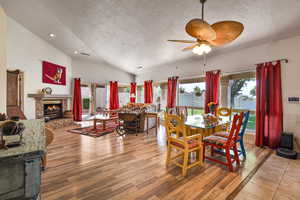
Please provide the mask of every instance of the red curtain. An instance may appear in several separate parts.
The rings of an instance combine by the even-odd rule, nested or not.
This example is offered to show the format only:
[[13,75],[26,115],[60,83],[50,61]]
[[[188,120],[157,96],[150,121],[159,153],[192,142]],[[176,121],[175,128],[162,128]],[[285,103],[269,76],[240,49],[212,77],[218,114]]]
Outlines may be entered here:
[[131,83],[130,92],[130,101],[131,103],[135,103],[136,101],[136,83]]
[[74,81],[74,85],[73,102],[73,117],[74,121],[82,121],[82,107],[81,90],[81,83],[80,78],[75,78]]
[[256,105],[256,145],[261,147],[268,146],[272,148],[276,148],[280,141],[280,136],[283,129],[283,116],[282,99],[281,76],[281,64],[278,60],[274,66],[271,61],[257,66],[256,77],[256,88],[257,86],[256,93],[257,102]]
[[215,70],[217,71],[210,71],[206,72],[205,83],[206,88],[205,93],[205,113],[207,113],[209,112],[208,103],[213,102],[217,103],[218,105],[218,96],[219,86],[220,74],[220,70]]
[[150,81],[145,81],[144,84],[144,103],[151,104],[153,100],[153,96],[152,85],[152,80],[148,80]]
[[170,77],[172,78],[168,78],[168,89],[167,104],[167,108],[174,108],[176,105],[176,95],[177,83],[178,77]]
[[110,81],[110,102],[109,106],[110,110],[115,110],[119,108],[119,103],[118,88],[118,82],[116,81]]

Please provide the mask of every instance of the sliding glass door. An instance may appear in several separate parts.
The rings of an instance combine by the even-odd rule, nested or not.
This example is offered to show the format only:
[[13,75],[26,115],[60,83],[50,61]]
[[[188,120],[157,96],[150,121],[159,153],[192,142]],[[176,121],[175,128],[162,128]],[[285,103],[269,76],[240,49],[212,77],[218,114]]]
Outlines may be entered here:
[[191,82],[187,83],[179,83],[178,100],[178,106],[186,106],[188,110],[188,115],[196,115],[203,114],[204,112],[204,99],[205,87],[205,83],[203,82]]
[[91,88],[87,85],[83,85],[82,83],[81,88],[81,93],[82,103],[82,107],[83,115],[89,115],[91,112],[91,99],[92,95],[91,92]]
[[102,109],[106,108],[107,104],[106,99],[107,98],[106,95],[106,88],[103,86],[97,85],[95,91],[95,105],[96,111],[99,110],[104,110]]
[[231,80],[229,80],[229,104],[233,111],[234,111],[233,114],[237,112],[245,111],[246,110],[250,110],[250,116],[247,128],[250,131],[255,131],[256,127],[255,123],[256,121],[256,117],[255,113],[256,107],[256,80],[253,76],[248,78],[242,78]]

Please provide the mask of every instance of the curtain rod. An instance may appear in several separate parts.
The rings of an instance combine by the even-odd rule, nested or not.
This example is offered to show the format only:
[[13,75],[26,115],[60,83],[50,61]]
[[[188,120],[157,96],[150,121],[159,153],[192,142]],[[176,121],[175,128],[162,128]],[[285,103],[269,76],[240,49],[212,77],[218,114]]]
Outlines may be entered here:
[[[236,74],[241,73],[252,72],[256,69],[252,67],[254,66],[251,67],[251,68],[243,70],[238,71],[226,72],[222,72],[222,69],[221,72],[222,75],[227,74]],[[206,76],[203,73],[202,76],[196,76],[184,77],[180,77],[180,75],[178,80],[192,79],[202,78]],[[283,58],[278,60],[285,63],[287,63],[290,61],[287,58]],[[162,81],[158,81],[154,83],[166,83],[167,81],[168,80],[164,80]],[[279,61],[277,60],[274,60],[270,61],[266,61],[269,62],[274,62]],[[217,71],[218,69],[216,70],[210,70],[213,71]],[[140,86],[142,85],[137,85]],[[255,65],[257,65],[256,63]]]
[[[263,62],[260,63],[273,62],[277,62],[278,60],[282,62],[288,63],[289,62],[287,58],[283,58],[281,59],[269,61]],[[259,62],[258,64],[254,64],[256,65],[260,64]]]
[[[234,74],[246,72],[251,72],[255,70],[255,67],[251,66],[252,67],[248,67],[250,68],[248,69],[238,71],[226,72],[222,72],[221,70],[221,74]],[[280,59],[278,60],[280,61],[286,63],[290,62],[289,61],[288,59],[284,58]],[[274,62],[279,61],[277,60],[274,60],[270,61],[266,61],[269,62]],[[259,64],[254,64],[254,66],[258,65]],[[265,62],[260,62],[263,63],[267,63]]]

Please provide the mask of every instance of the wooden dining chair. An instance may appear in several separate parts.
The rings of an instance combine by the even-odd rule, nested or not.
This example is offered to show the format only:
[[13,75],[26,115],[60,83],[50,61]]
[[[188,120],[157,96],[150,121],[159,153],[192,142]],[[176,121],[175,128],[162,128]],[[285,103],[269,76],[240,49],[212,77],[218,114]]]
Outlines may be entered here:
[[[230,108],[224,107],[220,107],[218,108],[216,113],[217,117],[228,117],[229,119],[230,120],[231,120],[232,110]],[[227,123],[228,124],[224,125],[223,129],[224,131],[228,131],[229,129],[229,125],[231,124]]]
[[221,107],[217,109],[217,116],[225,117],[229,117],[231,115],[232,111],[230,108],[225,107]]
[[[182,176],[186,176],[188,169],[198,165],[202,166],[203,162],[203,148],[202,137],[200,134],[189,136],[187,136],[187,132],[186,128],[184,124],[184,120],[179,116],[165,113],[165,125],[167,136],[168,141],[167,146],[167,154],[166,163],[167,167],[171,162],[178,166],[182,168]],[[194,162],[189,164],[189,153],[195,152],[199,155]],[[172,157],[172,151],[176,149],[179,153]],[[178,162],[178,158],[182,158],[183,163]]]
[[181,116],[184,120],[186,120],[188,116],[188,114],[187,107],[185,106],[176,106],[176,111],[177,115]]
[[[236,142],[240,144],[240,149],[238,149],[239,155],[241,155],[242,154],[245,159],[246,157],[246,152],[244,142],[244,137],[248,123],[250,114],[250,111],[246,111],[248,112],[244,112],[244,117],[240,131],[238,135],[239,136]],[[227,132],[218,132],[214,133],[215,136],[219,136],[228,138],[229,137],[229,133]]]
[[176,114],[176,108],[166,108],[166,112],[169,114]]
[[[240,164],[240,162],[236,143],[239,138],[239,132],[243,121],[244,115],[244,113],[239,113],[241,114],[236,114],[233,119],[231,129],[229,133],[228,137],[223,137],[215,135],[212,135],[204,138],[204,158],[217,163],[222,164],[228,167],[229,171],[233,171],[233,164],[235,161],[238,167]],[[224,155],[222,151],[215,151],[215,148],[219,150],[225,150],[226,162],[213,158],[213,157],[215,153],[219,153],[222,155]],[[210,145],[211,149],[211,157],[207,156],[205,156],[205,147]],[[231,157],[230,151],[233,150],[234,154],[233,159]]]

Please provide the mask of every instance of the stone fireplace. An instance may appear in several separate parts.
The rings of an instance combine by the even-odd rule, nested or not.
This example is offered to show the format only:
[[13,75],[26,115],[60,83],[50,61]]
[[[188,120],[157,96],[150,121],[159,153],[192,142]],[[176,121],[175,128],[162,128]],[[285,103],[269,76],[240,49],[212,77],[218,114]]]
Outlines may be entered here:
[[69,99],[71,99],[71,95],[57,95],[37,94],[28,94],[28,97],[34,98],[35,100],[35,111],[36,119],[46,118],[51,119],[49,120],[63,118],[64,111],[68,110],[68,107]]
[[63,102],[60,100],[47,100],[43,101],[43,107],[44,117],[50,119],[50,120],[55,119],[63,118]]

